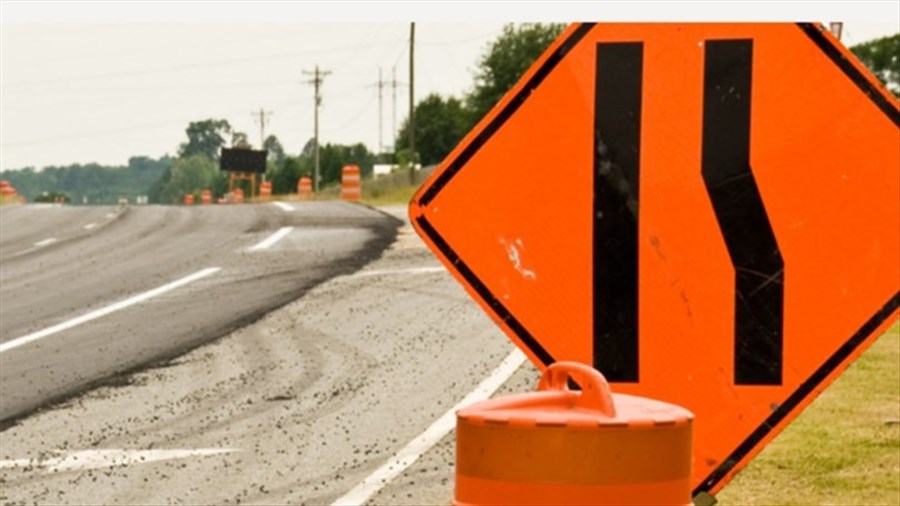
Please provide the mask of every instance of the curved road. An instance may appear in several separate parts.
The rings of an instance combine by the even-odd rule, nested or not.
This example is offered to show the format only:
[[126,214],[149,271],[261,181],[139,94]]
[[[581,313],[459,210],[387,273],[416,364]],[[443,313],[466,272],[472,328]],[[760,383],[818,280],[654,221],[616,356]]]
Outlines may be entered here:
[[117,382],[120,375],[147,364],[162,361],[228,333],[293,300],[313,286],[333,276],[354,271],[378,255],[393,239],[400,221],[367,207],[338,202],[225,206],[169,207],[106,207],[4,206],[0,212],[0,419],[7,423],[52,401],[64,398],[101,382]]
[[[453,496],[454,451],[453,414],[456,405],[472,403],[471,394],[511,393],[533,390],[537,372],[439,264],[406,223],[386,250],[358,271],[353,269],[394,233],[394,222],[366,208],[328,203],[299,207],[287,218],[277,206],[211,209],[132,209],[120,217],[132,232],[114,232],[114,221],[80,239],[77,233],[51,250],[35,253],[29,263],[44,257],[48,266],[68,257],[62,251],[82,247],[106,234],[122,234],[143,246],[127,249],[133,254],[171,255],[181,269],[162,264],[143,267],[160,278],[129,289],[144,290],[214,265],[222,270],[142,303],[1,354],[4,406],[17,389],[31,388],[32,378],[55,378],[56,372],[40,360],[53,359],[61,370],[77,366],[66,355],[92,361],[104,360],[100,345],[121,359],[163,341],[178,342],[165,353],[191,342],[210,341],[174,358],[113,376],[115,381],[43,408],[0,429],[0,504],[447,504]],[[240,324],[236,310],[245,311],[263,294],[299,290],[307,276],[327,263],[337,244],[361,243],[372,245],[340,257],[337,269],[347,273],[330,278],[253,323],[215,340],[210,327]],[[185,258],[142,238],[143,215],[171,215],[174,227],[195,231],[196,241],[216,247],[182,246],[191,252]],[[62,236],[82,222],[59,219],[62,229],[30,217],[33,229]],[[805,459],[842,454],[841,441],[808,448]],[[270,239],[283,225],[296,228],[266,250],[246,251]],[[29,248],[42,239],[9,229],[9,237],[23,237],[9,251]],[[4,319],[3,346],[36,327],[21,319],[15,335],[7,336]],[[8,373],[8,365],[28,358],[36,366]],[[102,269],[73,257],[72,264],[101,276]],[[4,238],[15,213],[1,212]],[[183,237],[165,226],[152,236]],[[117,270],[119,279],[106,284],[138,283]],[[3,269],[16,266],[3,249]],[[69,316],[61,313],[40,324],[52,324]],[[878,345],[897,348],[895,335]],[[892,382],[900,382],[900,367],[893,367]],[[399,207],[388,210],[402,218],[406,209]],[[137,321],[153,330],[134,330]],[[16,299],[3,288],[3,301]],[[281,286],[284,277],[300,281]],[[113,258],[128,263],[128,255]]]

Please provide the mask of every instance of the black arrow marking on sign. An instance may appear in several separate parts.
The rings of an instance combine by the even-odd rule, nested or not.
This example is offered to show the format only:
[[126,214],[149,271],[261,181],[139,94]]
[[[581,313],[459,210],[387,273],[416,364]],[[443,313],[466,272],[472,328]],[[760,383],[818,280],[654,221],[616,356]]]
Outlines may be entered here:
[[593,267],[593,364],[610,382],[635,382],[639,381],[638,352],[638,217],[643,48],[642,42],[597,43],[596,58],[594,134]]
[[784,272],[784,263],[750,165],[750,141],[752,60],[753,40],[710,40],[705,45],[704,92],[702,142],[702,175],[735,271],[734,381],[736,385],[780,385],[782,381]]

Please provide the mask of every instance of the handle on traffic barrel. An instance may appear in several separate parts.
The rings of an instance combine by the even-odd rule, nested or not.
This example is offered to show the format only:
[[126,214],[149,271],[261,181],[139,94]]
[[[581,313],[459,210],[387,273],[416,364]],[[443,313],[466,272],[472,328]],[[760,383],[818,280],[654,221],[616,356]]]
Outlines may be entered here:
[[616,417],[616,412],[608,382],[600,372],[589,366],[577,362],[561,361],[552,364],[544,370],[538,385],[538,391],[556,390],[560,391],[568,390],[568,382],[570,378],[580,386],[582,392],[577,403],[585,407],[597,410],[610,417]]

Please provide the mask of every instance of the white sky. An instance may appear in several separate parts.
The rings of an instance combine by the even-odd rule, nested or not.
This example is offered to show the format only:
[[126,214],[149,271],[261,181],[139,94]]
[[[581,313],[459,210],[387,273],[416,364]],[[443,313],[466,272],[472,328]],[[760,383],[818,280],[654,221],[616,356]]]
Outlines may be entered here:
[[[297,153],[313,133],[313,90],[302,71],[318,66],[333,72],[324,79],[320,129],[321,142],[344,143],[363,142],[373,151],[379,144],[378,70],[387,81],[395,67],[398,81],[408,82],[408,6],[382,2],[378,11],[355,4],[265,4],[265,14],[234,15],[235,4],[194,4],[185,11],[175,10],[176,4],[153,5],[152,16],[140,11],[116,12],[109,4],[89,3],[67,10],[60,4],[16,4],[4,1],[0,11],[0,163],[3,169],[76,163],[124,164],[129,156],[174,154],[189,121],[211,118],[226,118],[234,128],[247,133],[252,144],[259,144],[259,125],[251,111],[274,111],[265,132],[277,135],[289,153]],[[683,2],[676,16],[645,18],[650,1],[621,10],[624,4],[613,2],[570,5],[541,2],[513,15],[501,4],[458,3],[431,11],[419,4],[416,13],[416,98],[432,93],[461,96],[471,85],[476,62],[488,43],[500,33],[504,21],[596,19],[585,7],[616,6],[611,19],[680,19],[713,20],[734,19],[779,20],[797,19],[813,3],[798,1],[800,11],[765,2],[774,13],[760,18],[759,7],[747,8],[744,2],[733,2],[734,9],[709,12],[707,2]],[[836,2],[828,3],[824,18],[807,15],[806,19],[845,19],[843,42],[849,45],[900,31],[900,2],[854,2],[854,10],[834,10]],[[393,137],[391,88],[386,85],[383,96],[383,143],[390,145]],[[397,128],[408,111],[408,88],[397,88]],[[305,9],[316,6],[314,15]]]

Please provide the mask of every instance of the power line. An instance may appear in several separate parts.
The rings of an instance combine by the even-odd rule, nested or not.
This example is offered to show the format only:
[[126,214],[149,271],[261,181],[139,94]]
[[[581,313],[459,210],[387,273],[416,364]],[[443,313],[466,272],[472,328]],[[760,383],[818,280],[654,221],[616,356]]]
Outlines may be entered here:
[[377,87],[378,91],[378,147],[379,153],[385,152],[383,138],[383,92],[384,86],[389,83],[382,78],[382,68],[379,66],[378,81],[374,84],[367,86],[368,88]]
[[306,82],[314,85],[314,142],[315,162],[314,185],[314,192],[318,193],[320,185],[320,168],[319,145],[319,107],[321,104],[320,86],[325,76],[331,74],[331,71],[321,71],[316,64],[315,71],[309,71],[303,70],[304,74],[315,76]]
[[[12,147],[32,145],[91,138],[112,136],[122,132],[146,130],[165,127],[169,128],[174,127],[177,120],[183,126],[186,119],[174,119],[166,121],[134,125],[122,126],[113,128],[76,133],[69,135],[58,136],[20,141],[9,142],[0,144],[3,147]],[[238,110],[229,110],[216,113],[224,115],[232,114],[240,111]]]
[[[216,61],[203,64],[193,63],[128,71],[95,74],[65,78],[25,81],[16,81],[4,83],[4,86],[19,86],[61,83],[68,83],[96,79],[150,74],[174,71],[185,71],[230,65],[235,63],[256,62],[289,58],[302,55],[314,54],[318,55],[336,52],[356,50],[362,47],[371,47],[377,45],[394,44],[398,41],[386,41],[382,42],[376,42],[360,45],[346,46],[324,50],[320,49],[273,54],[262,57],[256,56]],[[357,52],[352,55],[357,56]]]
[[[261,107],[259,112],[252,112],[251,115],[259,118],[260,130],[260,149],[264,149],[265,137],[265,125],[268,121],[273,113],[272,111],[266,111]],[[267,119],[267,115],[269,116]]]

